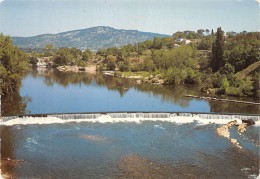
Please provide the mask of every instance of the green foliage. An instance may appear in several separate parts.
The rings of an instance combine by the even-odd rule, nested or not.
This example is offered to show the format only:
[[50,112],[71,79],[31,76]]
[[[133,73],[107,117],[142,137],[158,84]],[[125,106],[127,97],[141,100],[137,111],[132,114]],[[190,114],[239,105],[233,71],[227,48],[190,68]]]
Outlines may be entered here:
[[104,56],[106,55],[106,50],[104,49],[99,49],[96,53],[97,55]]
[[158,37],[154,37],[153,44],[153,48],[156,49],[161,49],[162,46],[162,42],[160,38]]
[[223,35],[224,33],[221,29],[221,27],[217,28],[216,39],[212,46],[212,54],[211,63],[211,67],[213,71],[214,72],[218,71],[223,65],[224,67],[225,62],[224,61],[224,39]]
[[185,83],[194,84],[199,84],[201,83],[201,79],[200,75],[201,76],[199,72],[196,71],[189,67],[186,69],[188,75],[187,76],[185,80]]
[[147,57],[144,62],[144,70],[150,72],[154,71],[155,67],[156,68],[154,63],[152,59],[148,57]]
[[222,80],[220,88],[221,93],[225,93],[224,94],[228,93],[229,87],[229,83],[225,75],[224,78]]
[[126,59],[126,60],[118,62],[118,65],[119,71],[123,72],[124,71],[129,71],[129,60]]
[[116,67],[116,57],[111,55],[110,55],[106,57],[107,65],[107,69],[110,70],[114,70]]
[[153,46],[153,41],[151,40],[147,40],[143,42],[147,48],[147,49],[151,49]]
[[81,60],[79,60],[77,65],[81,67],[85,67],[87,65],[85,61]]
[[253,94],[252,90],[253,90],[252,82],[248,76],[243,82],[241,86],[239,87],[241,90],[243,94],[243,95],[248,96],[252,96]]
[[220,88],[222,86],[223,78],[226,76],[224,75],[223,75],[219,72],[215,73],[212,77],[212,84],[214,88]]
[[87,61],[91,58],[92,54],[93,54],[91,50],[87,49],[82,53],[82,60]]
[[[255,62],[260,60],[259,57],[260,56],[258,48],[260,38],[257,33],[250,33],[244,32],[240,34],[232,34],[224,40],[224,32],[218,27],[216,34],[212,31],[212,35],[207,28],[206,30],[201,29],[197,31],[197,33],[190,31],[176,32],[173,37],[167,37],[161,38],[155,37],[153,41],[149,40],[139,43],[137,43],[133,46],[130,44],[124,46],[119,49],[114,48],[114,52],[116,52],[117,61],[117,65],[120,71],[129,71],[134,72],[145,71],[151,74],[155,75],[159,74],[163,76],[166,84],[174,85],[187,83],[194,84],[202,84],[203,88],[203,91],[212,91],[212,93],[216,92],[223,94],[242,96],[257,96],[259,93],[259,89],[256,76],[252,81],[249,79],[242,80],[234,73],[242,69]],[[198,38],[198,44],[181,45],[179,48],[173,48],[174,40],[178,38],[187,38],[191,39]],[[114,54],[116,53],[111,53],[111,48],[109,49],[97,51],[101,55]],[[138,62],[134,61],[138,53]],[[131,67],[129,64],[129,58],[133,64]],[[209,88],[217,88],[215,89],[209,90]],[[212,53],[209,51],[212,47]]]
[[240,70],[244,69],[255,62],[259,61],[260,59],[260,52],[258,48],[259,48],[260,44],[260,38],[258,33],[252,33],[254,32],[250,33],[244,34],[239,34],[231,38],[227,41],[224,56],[226,61],[228,61],[235,68],[235,72],[242,71]]
[[40,58],[44,56],[45,55],[41,53],[37,53],[36,51],[34,51],[30,54],[29,59],[29,63],[33,65],[36,65],[37,61],[38,62],[37,58]]
[[70,48],[65,47],[61,47],[57,52],[54,58],[54,61],[55,65],[76,65],[80,66],[86,64],[82,61],[81,57],[82,53],[81,50],[78,49],[74,47]]
[[229,63],[226,63],[225,66],[221,67],[220,69],[220,73],[223,74],[227,75],[232,74],[234,74],[235,71],[233,66]]
[[180,38],[195,39],[199,37],[199,36],[196,32],[192,31],[186,31],[182,32],[177,32],[173,34],[173,36],[175,40],[179,38]]
[[260,98],[260,73],[255,73],[255,74],[252,81],[253,81],[253,87],[252,91],[254,96],[258,98]]
[[166,72],[166,77],[165,82],[166,84],[170,84],[175,85],[182,84],[184,83],[187,76],[187,72],[183,69],[174,67],[170,67]]
[[55,49],[53,44],[47,44],[44,48],[44,55],[45,57],[50,56],[52,56],[54,53]]
[[3,94],[15,92],[20,86],[21,84],[21,79],[22,77],[29,68],[28,67],[28,55],[27,53],[20,50],[15,46],[12,45],[12,42],[10,37],[9,36],[5,36],[2,34],[0,34],[0,55],[1,65],[0,63],[1,89]]
[[203,37],[199,42],[197,45],[198,50],[208,50],[212,49],[212,44],[214,40],[214,38],[210,36],[205,36],[207,37]]
[[72,62],[73,56],[70,52],[70,49],[66,47],[63,47],[58,50],[54,59],[54,63],[58,65],[72,65],[71,60]]
[[138,63],[140,64],[135,64],[132,66],[130,66],[130,71],[134,72],[143,71],[144,69],[144,64],[142,63]]
[[105,67],[103,66],[105,65],[101,64],[96,66],[97,71],[103,71]]

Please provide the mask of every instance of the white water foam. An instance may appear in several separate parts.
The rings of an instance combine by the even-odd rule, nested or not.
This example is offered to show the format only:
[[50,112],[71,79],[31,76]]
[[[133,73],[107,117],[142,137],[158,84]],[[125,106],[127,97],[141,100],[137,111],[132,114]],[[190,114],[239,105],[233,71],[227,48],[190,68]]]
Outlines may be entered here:
[[39,141],[39,136],[34,136],[31,138],[27,138],[26,141],[25,147],[29,150],[27,151],[33,152],[37,150],[37,146],[39,145],[38,139]]
[[165,128],[160,125],[154,125],[154,128],[161,129],[161,130],[165,130]]
[[14,118],[14,117],[6,119],[3,117],[0,122],[0,125],[8,126],[19,125],[30,125],[35,124],[39,125],[50,124],[60,124],[74,122],[81,122],[104,123],[108,123],[129,122],[140,123],[146,121],[153,121],[172,122],[178,124],[184,124],[196,122],[200,125],[204,125],[212,123],[217,124],[226,124],[230,121],[236,120],[238,123],[242,123],[242,119],[253,118],[256,122],[256,126],[260,126],[259,116],[248,116],[228,115],[206,114],[200,114],[182,113],[177,115],[176,113],[171,114],[169,113],[107,113],[109,114],[89,115],[65,114],[63,115],[50,115],[47,117],[29,117],[17,118],[19,117]]

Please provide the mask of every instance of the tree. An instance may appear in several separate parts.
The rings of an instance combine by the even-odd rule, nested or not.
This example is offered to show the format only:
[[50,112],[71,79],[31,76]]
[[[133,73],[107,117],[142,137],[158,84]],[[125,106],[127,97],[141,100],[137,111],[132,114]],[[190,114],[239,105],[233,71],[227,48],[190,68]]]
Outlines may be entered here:
[[162,45],[161,39],[158,37],[154,37],[153,46],[153,48],[157,49],[161,49]]
[[147,49],[151,49],[153,46],[153,41],[149,40],[145,40],[147,41],[144,41],[144,43],[147,48]]
[[72,61],[73,55],[70,53],[70,49],[66,47],[63,47],[58,50],[54,59],[54,63],[58,65],[70,65],[71,59]]
[[213,37],[215,35],[213,30],[212,28],[211,35]]
[[198,37],[202,37],[204,32],[206,31],[204,29],[200,29],[196,31],[198,32],[196,33],[200,36]]
[[82,53],[82,58],[84,61],[88,61],[90,58],[92,54],[92,51],[88,49],[86,50]]
[[206,29],[206,35],[209,35],[210,31],[209,29]]
[[13,45],[12,44],[11,38],[9,36],[5,36],[2,34],[0,34],[0,62],[1,60],[0,67],[0,75],[1,79],[0,80],[2,93],[4,94],[8,93],[12,93],[16,91],[20,88],[21,82],[22,77],[29,68],[28,65],[28,55],[27,53],[20,50],[15,46]]
[[111,55],[110,55],[106,57],[107,65],[108,70],[114,70],[116,67],[116,57]]
[[39,61],[36,59],[45,56],[41,53],[37,53],[36,51],[34,51],[32,52],[31,53],[29,57],[29,63],[33,65],[37,65],[35,64]]
[[221,27],[217,28],[216,39],[214,43],[213,44],[212,49],[211,66],[211,67],[213,71],[214,72],[218,71],[223,65],[224,67],[225,62],[224,61],[224,39],[223,35],[224,33],[221,29]]
[[53,55],[54,49],[54,45],[52,44],[47,44],[44,48],[44,56],[49,56]]

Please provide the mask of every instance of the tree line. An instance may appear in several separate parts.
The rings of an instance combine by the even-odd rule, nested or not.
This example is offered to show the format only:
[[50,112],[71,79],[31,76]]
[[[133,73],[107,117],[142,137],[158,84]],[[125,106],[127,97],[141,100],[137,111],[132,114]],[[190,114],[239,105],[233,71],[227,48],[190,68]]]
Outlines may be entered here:
[[[202,85],[202,91],[237,96],[250,96],[259,97],[259,71],[253,71],[251,75],[241,79],[237,74],[251,65],[260,60],[259,55],[260,38],[258,32],[248,32],[244,31],[240,33],[229,32],[225,35],[221,28],[218,28],[216,33],[207,31],[205,36],[203,29],[196,33],[191,31],[177,32],[171,37],[167,37],[161,38],[155,37],[153,41],[149,40],[133,45],[129,44],[119,48],[114,47],[100,50],[96,53],[104,59],[98,66],[98,70],[102,70],[106,69],[111,70],[117,69],[122,72],[127,71],[137,72],[138,71],[146,71],[155,74],[160,74],[165,81],[165,84],[177,85],[187,83]],[[189,44],[181,44],[177,47],[175,46],[177,38],[190,38],[195,40]]]

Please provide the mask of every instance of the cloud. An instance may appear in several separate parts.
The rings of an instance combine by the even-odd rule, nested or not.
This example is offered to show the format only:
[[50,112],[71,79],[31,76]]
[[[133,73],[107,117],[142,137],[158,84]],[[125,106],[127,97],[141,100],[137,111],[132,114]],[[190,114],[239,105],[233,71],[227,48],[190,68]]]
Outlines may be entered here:
[[0,0],[0,5],[3,1],[5,0]]
[[260,4],[260,0],[254,0],[257,2]]

